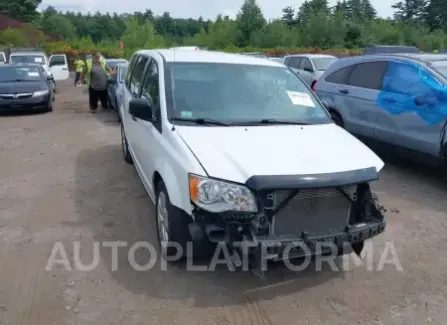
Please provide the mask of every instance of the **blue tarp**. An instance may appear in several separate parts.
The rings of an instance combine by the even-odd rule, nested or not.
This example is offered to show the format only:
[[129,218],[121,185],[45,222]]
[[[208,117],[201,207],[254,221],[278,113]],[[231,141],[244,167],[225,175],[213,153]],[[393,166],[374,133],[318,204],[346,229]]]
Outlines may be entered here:
[[377,98],[377,105],[392,114],[415,113],[428,124],[437,124],[447,118],[447,87],[439,84],[430,73],[417,64],[406,62],[390,62],[386,73],[383,79],[382,88]]

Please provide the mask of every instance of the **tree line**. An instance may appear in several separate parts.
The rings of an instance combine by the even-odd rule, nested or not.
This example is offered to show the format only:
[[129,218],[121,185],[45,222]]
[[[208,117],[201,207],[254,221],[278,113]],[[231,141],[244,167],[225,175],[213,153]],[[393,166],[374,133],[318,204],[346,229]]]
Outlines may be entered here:
[[169,46],[176,45],[196,45],[213,49],[242,48],[246,47],[261,48],[274,48],[315,47],[324,49],[335,48],[361,48],[367,45],[379,44],[388,45],[409,45],[428,50],[447,48],[447,0],[403,0],[394,5],[394,17],[380,18],[369,0],[339,0],[335,6],[329,6],[328,0],[306,0],[298,6],[290,6],[283,9],[283,16],[268,22],[255,0],[244,0],[236,19],[220,15],[214,20],[206,20],[201,17],[195,18],[173,18],[168,11],[160,15],[155,15],[149,8],[144,12],[137,12],[124,14],[59,12],[51,5],[41,12],[37,12],[37,7],[41,4],[41,0],[0,0],[0,11],[6,11],[11,18],[23,21],[43,31],[59,35],[69,42],[98,45],[117,44],[119,40],[128,48]]

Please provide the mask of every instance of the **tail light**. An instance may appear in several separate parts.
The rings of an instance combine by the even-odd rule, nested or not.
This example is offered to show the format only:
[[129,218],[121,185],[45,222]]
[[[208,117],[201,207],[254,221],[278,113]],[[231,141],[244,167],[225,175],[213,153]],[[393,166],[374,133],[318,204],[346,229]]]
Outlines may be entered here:
[[316,86],[317,82],[315,81],[312,85],[311,87],[312,91],[315,91],[316,90]]

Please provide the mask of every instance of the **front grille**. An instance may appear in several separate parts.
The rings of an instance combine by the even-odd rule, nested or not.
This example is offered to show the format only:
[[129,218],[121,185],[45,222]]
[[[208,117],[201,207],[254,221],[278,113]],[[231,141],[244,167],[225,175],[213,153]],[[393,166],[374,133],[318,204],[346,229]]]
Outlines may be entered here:
[[[280,208],[274,217],[272,234],[277,235],[296,235],[305,232],[311,237],[325,236],[339,233],[343,231],[348,224],[349,218],[350,208],[355,195],[356,187],[315,189],[304,189],[299,191],[284,207]],[[274,209],[290,196],[294,192],[288,191],[278,191],[271,194]]]
[[0,94],[0,98],[5,99],[23,99],[32,97],[32,93],[21,93],[19,94]]

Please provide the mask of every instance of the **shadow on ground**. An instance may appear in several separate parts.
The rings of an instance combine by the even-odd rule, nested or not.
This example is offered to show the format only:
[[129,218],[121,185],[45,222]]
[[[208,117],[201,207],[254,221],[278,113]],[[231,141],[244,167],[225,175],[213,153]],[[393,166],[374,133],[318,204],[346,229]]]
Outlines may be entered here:
[[[120,145],[113,145],[94,150],[85,150],[78,155],[76,162],[76,209],[80,219],[80,224],[70,225],[88,227],[93,233],[95,241],[103,242],[110,241],[122,241],[128,243],[127,248],[120,248],[118,256],[118,270],[112,272],[112,256],[110,248],[103,248],[101,252],[102,262],[119,284],[135,294],[142,294],[156,297],[181,299],[194,298],[196,306],[202,307],[239,304],[249,296],[249,300],[272,299],[278,296],[301,291],[308,287],[313,287],[337,277],[343,277],[343,271],[331,271],[328,266],[318,273],[313,263],[305,271],[297,272],[290,271],[282,264],[275,265],[268,271],[266,280],[262,280],[247,272],[230,272],[227,267],[217,268],[212,272],[193,272],[185,270],[185,265],[178,263],[169,266],[166,271],[162,271],[160,261],[150,271],[137,271],[130,266],[128,257],[129,247],[137,241],[147,241],[157,248],[156,241],[155,221],[153,212],[154,208],[133,166],[126,164],[123,160]],[[148,250],[140,249],[135,252],[135,260],[142,265],[147,264],[151,257]],[[244,291],[248,292],[256,291],[256,294],[243,295]],[[265,290],[255,291],[264,286],[272,286]]]

